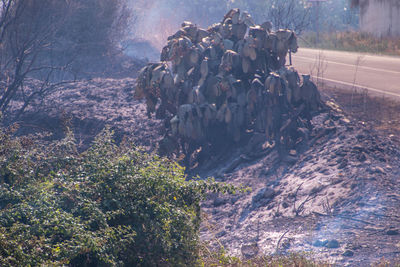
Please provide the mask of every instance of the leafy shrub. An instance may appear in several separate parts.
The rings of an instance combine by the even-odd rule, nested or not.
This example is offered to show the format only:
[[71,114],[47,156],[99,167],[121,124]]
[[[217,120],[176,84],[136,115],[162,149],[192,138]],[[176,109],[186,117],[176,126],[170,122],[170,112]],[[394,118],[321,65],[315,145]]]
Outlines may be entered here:
[[75,266],[112,266],[116,265],[137,266],[147,266],[166,265],[171,266],[192,265],[196,262],[198,254],[198,234],[200,219],[200,202],[206,191],[234,191],[231,186],[218,184],[212,181],[186,180],[183,168],[165,158],[148,155],[126,142],[118,146],[113,143],[111,131],[106,130],[99,135],[90,149],[80,154],[76,150],[74,140],[70,132],[64,140],[53,143],[39,144],[27,138],[11,138],[9,132],[0,129],[0,266],[70,265]]

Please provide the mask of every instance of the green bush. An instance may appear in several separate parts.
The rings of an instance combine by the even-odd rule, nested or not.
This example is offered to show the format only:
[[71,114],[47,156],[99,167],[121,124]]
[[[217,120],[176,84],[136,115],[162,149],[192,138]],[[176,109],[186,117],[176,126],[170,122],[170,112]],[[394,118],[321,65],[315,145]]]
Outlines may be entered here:
[[78,153],[71,132],[61,141],[41,145],[29,138],[11,138],[9,132],[0,129],[0,266],[70,265],[75,266],[150,266],[165,265],[169,266],[192,265],[196,263],[199,249],[198,234],[200,219],[200,202],[207,191],[217,191],[232,192],[235,188],[210,181],[186,180],[183,168],[165,158],[148,155],[126,142],[118,146],[113,143],[111,131],[106,130],[99,135],[90,149],[82,153]]

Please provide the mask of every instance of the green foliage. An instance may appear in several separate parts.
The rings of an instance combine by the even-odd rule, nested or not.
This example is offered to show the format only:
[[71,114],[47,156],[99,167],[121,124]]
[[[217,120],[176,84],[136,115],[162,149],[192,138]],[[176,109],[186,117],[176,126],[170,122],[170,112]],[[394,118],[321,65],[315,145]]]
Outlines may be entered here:
[[233,187],[216,183],[212,180],[206,181],[195,180],[187,181],[182,167],[166,159],[144,153],[127,142],[118,146],[113,143],[111,131],[106,130],[99,135],[90,149],[83,153],[77,153],[74,140],[70,132],[65,139],[55,143],[39,144],[28,138],[10,138],[10,132],[0,130],[0,266],[70,265],[77,266],[89,265],[94,266],[147,266],[166,265],[171,266],[192,265],[197,261],[198,251],[198,234],[200,219],[200,202],[207,191],[234,192]]

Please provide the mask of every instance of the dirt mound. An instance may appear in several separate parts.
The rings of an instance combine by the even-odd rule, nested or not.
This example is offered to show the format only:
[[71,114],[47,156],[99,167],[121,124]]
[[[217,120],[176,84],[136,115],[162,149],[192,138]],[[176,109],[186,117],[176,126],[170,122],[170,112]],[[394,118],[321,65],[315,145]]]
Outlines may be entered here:
[[252,159],[240,149],[231,152],[225,160],[225,166],[203,171],[203,175],[215,176],[222,180],[250,186],[253,192],[247,195],[233,197],[213,195],[203,204],[206,219],[202,231],[202,238],[217,247],[221,244],[231,253],[245,258],[255,254],[268,253],[311,252],[311,257],[345,265],[358,266],[366,266],[383,258],[391,260],[396,259],[400,254],[399,201],[400,154],[398,144],[387,138],[381,136],[367,125],[353,121],[342,113],[334,103],[330,102],[332,110],[314,117],[312,121],[313,129],[306,149],[302,155],[294,155],[293,162],[281,162],[275,150],[266,151],[260,158]]

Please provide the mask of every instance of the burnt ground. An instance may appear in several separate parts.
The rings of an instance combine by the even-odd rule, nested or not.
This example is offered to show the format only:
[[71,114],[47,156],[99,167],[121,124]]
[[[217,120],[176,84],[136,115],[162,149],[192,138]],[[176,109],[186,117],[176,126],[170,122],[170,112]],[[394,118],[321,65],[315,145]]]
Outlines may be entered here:
[[338,103],[339,103],[346,113],[350,114],[357,120],[367,122],[382,134],[400,136],[400,118],[398,115],[400,112],[400,105],[399,103],[400,99],[394,99],[383,94],[372,94],[366,90],[354,89],[353,91],[345,90],[335,87],[330,87],[323,85],[323,91]]
[[[280,160],[276,151],[263,143],[257,135],[243,146],[227,148],[191,171],[192,174],[198,174],[202,177],[213,176],[218,180],[252,187],[251,193],[230,196],[212,195],[202,204],[204,219],[201,231],[201,238],[212,247],[224,246],[230,254],[246,258],[256,255],[276,253],[307,252],[310,257],[342,265],[365,266],[383,258],[394,261],[400,257],[400,150],[399,133],[393,125],[398,125],[398,104],[368,97],[359,93],[350,103],[348,93],[335,90],[326,90],[324,97],[331,109],[313,117],[314,128],[307,143],[284,162]],[[82,151],[89,146],[95,135],[108,125],[115,131],[115,138],[117,142],[125,136],[133,138],[138,145],[149,151],[155,151],[162,136],[163,122],[147,118],[144,103],[133,100],[134,79],[95,79],[88,81],[81,81],[66,85],[52,92],[43,99],[37,99],[20,119],[17,135],[47,131],[51,140],[63,137],[63,126],[71,126]],[[22,103],[17,101],[12,104],[12,114]],[[31,80],[31,86],[35,86],[35,82]],[[343,109],[336,104],[343,104]]]
[[[229,251],[237,255],[247,256],[262,252],[273,253],[310,252],[312,257],[333,263],[365,266],[382,258],[394,260],[400,255],[400,241],[399,228],[400,218],[398,214],[400,199],[399,182],[400,172],[399,163],[400,157],[398,143],[388,138],[381,136],[367,125],[351,121],[344,115],[335,112],[321,114],[313,119],[315,129],[310,141],[309,149],[300,155],[294,164],[280,163],[277,154],[274,150],[267,156],[239,166],[231,172],[222,175],[223,180],[236,183],[244,183],[253,189],[251,194],[235,197],[213,196],[202,205],[208,219],[202,233],[204,238],[217,246],[221,243]],[[208,175],[219,174],[217,170],[208,172]]]
[[[67,84],[51,92],[43,98],[38,98],[27,108],[25,113],[16,122],[19,126],[17,134],[21,135],[45,132],[49,135],[47,139],[61,139],[64,135],[66,125],[74,131],[80,150],[85,150],[101,130],[108,127],[114,131],[114,136],[117,143],[125,136],[132,137],[136,145],[143,147],[147,151],[154,151],[158,142],[161,138],[162,126],[161,121],[147,118],[145,104],[133,100],[133,92],[135,84],[135,79],[113,79],[97,78],[90,80],[84,80]],[[23,105],[22,101],[16,101],[12,103],[11,114],[15,113]],[[30,81],[29,86],[37,86],[36,81]]]

